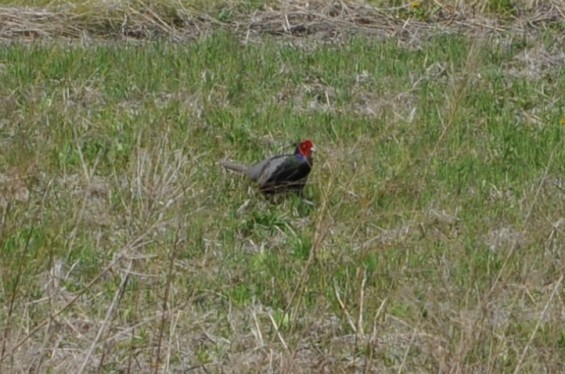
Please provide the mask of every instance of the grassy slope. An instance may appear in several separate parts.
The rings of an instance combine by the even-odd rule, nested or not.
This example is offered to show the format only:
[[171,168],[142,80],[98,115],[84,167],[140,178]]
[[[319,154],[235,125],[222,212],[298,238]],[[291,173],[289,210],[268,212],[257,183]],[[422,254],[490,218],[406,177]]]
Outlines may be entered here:
[[[0,112],[2,189],[1,232],[2,371],[36,367],[72,371],[84,364],[89,370],[150,369],[159,359],[162,369],[182,369],[202,365],[211,371],[316,370],[326,367],[339,371],[369,365],[375,370],[437,371],[463,369],[502,372],[521,367],[529,371],[564,371],[565,335],[563,328],[563,181],[565,152],[563,114],[557,99],[565,88],[565,77],[560,69],[526,66],[521,56],[533,47],[555,52],[551,34],[541,40],[473,41],[458,35],[434,36],[415,49],[399,42],[352,39],[340,46],[265,41],[244,46],[232,36],[218,34],[187,45],[160,43],[95,47],[15,45],[0,49]],[[275,206],[262,200],[241,177],[223,172],[215,163],[220,159],[256,160],[304,136],[314,139],[319,150],[308,194],[314,206],[290,198]],[[53,321],[47,317],[63,309]]]

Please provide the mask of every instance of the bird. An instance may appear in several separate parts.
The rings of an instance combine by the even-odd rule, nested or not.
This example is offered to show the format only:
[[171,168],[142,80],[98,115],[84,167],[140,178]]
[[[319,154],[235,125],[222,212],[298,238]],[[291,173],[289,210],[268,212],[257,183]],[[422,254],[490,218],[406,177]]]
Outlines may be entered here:
[[313,154],[315,151],[315,145],[311,140],[307,139],[295,144],[295,150],[293,154],[286,154],[278,155],[267,158],[252,165],[247,165],[226,161],[220,161],[221,165],[227,169],[241,173],[257,183],[261,192],[265,195],[270,195],[288,192],[294,192],[301,196],[309,174],[313,165]]

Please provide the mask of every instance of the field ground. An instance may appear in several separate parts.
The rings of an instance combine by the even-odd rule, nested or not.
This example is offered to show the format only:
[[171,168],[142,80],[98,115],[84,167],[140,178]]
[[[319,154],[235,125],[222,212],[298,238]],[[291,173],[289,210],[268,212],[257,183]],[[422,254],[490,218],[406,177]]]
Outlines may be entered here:
[[[0,151],[0,372],[287,372],[407,372],[478,373],[565,372],[565,109],[564,5],[556,1],[478,1],[467,7],[462,1],[382,2],[252,2],[223,7],[218,3],[125,3],[43,4],[14,2],[0,9]],[[304,137],[314,139],[318,150],[305,201],[291,195],[274,203],[264,200],[247,180],[219,168],[218,160],[231,159],[249,162],[290,149],[293,142]]]

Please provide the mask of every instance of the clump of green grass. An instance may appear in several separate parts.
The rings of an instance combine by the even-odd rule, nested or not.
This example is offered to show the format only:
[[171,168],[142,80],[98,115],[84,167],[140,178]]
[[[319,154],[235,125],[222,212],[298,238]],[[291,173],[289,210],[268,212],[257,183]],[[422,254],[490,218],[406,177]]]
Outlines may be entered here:
[[[190,44],[156,43],[82,46],[14,44],[1,49],[0,96],[2,151],[0,158],[0,234],[1,370],[184,370],[200,366],[210,371],[316,370],[320,364],[341,372],[348,369],[449,371],[477,368],[481,371],[562,370],[563,344],[560,292],[563,278],[562,239],[563,114],[553,100],[563,91],[563,79],[551,65],[534,79],[521,53],[539,45],[524,41],[519,48],[507,50],[490,40],[480,42],[461,35],[430,36],[415,49],[392,40],[381,41],[355,36],[342,45],[313,42],[308,46],[271,39],[245,45],[235,36],[220,32]],[[264,200],[247,180],[224,172],[216,162],[231,157],[250,162],[288,149],[293,140],[312,137],[319,150],[306,194],[310,204],[292,195],[276,204]]]

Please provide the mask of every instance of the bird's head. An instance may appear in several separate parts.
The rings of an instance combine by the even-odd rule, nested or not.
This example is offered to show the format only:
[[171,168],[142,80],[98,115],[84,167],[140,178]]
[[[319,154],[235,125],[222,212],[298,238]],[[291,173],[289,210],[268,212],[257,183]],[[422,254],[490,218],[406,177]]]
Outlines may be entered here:
[[307,139],[297,144],[296,149],[296,153],[308,158],[312,157],[313,152],[315,151],[315,146],[314,144],[311,140]]

